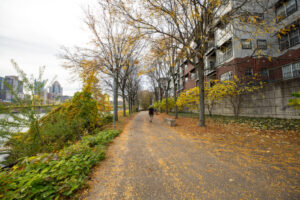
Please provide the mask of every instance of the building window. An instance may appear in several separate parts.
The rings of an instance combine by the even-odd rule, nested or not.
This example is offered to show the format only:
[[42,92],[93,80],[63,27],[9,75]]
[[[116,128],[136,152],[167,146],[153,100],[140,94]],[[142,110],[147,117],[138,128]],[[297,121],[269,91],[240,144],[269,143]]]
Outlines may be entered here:
[[255,13],[253,17],[254,17],[257,22],[262,22],[264,19],[264,13]]
[[246,68],[245,72],[245,76],[253,76],[253,69],[251,68]]
[[196,80],[196,72],[192,72],[191,75],[191,80]]
[[231,80],[233,79],[233,75],[232,71],[229,71],[225,73],[220,76],[220,81]]
[[284,18],[292,14],[296,11],[297,11],[297,7],[296,0],[286,0],[284,1],[280,1],[279,5],[275,8],[276,10],[275,12],[277,17],[277,21],[279,21]]
[[284,50],[289,48],[289,40],[288,35],[281,35],[281,38],[279,38],[279,44],[280,50]]
[[257,48],[260,49],[267,49],[267,41],[265,40],[259,40],[261,39],[257,40]]
[[261,76],[264,77],[269,77],[269,73],[268,69],[262,69],[260,73]]
[[252,47],[251,40],[247,39],[243,39],[241,40],[242,48],[243,49],[252,49]]
[[286,35],[280,34],[279,42],[280,50],[284,50],[289,48],[290,47],[294,46],[300,43],[300,30],[299,25],[300,21],[296,21],[289,27],[288,27],[291,31],[285,34]]
[[185,72],[188,70],[188,64],[185,64],[184,68]]
[[298,77],[300,76],[300,62],[295,63],[291,64],[290,64],[286,66],[282,67],[282,71],[283,79],[286,79]]
[[296,30],[292,30],[289,34],[290,44],[290,46],[294,46],[298,44],[299,44],[300,40],[300,31],[298,26]]
[[189,79],[187,75],[185,78],[185,82],[188,82],[188,78]]

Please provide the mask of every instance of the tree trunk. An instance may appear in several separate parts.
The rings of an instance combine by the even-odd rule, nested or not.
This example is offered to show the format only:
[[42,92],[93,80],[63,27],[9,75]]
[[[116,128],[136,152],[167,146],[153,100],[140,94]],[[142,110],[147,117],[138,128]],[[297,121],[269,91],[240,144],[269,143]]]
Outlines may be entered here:
[[129,115],[133,114],[132,113],[131,106],[131,98],[130,93],[128,97],[128,101]]
[[174,83],[176,82],[174,78],[173,82],[174,88],[174,94],[175,108],[175,119],[178,119],[178,111],[177,102],[176,104],[177,100],[177,85]]
[[210,106],[208,105],[209,116],[212,116],[212,106]]
[[238,94],[238,96],[233,97],[230,99],[235,98],[235,99],[231,101],[235,102],[233,103],[232,104],[234,108],[234,117],[237,119],[239,116],[240,102],[241,102],[240,98],[241,98]]
[[123,116],[126,117],[126,100],[125,95],[123,90],[122,92],[123,106]]
[[[162,89],[159,85],[160,94],[159,99],[160,97],[160,104],[162,101]],[[162,106],[160,106],[160,112],[162,112]]]
[[[203,66],[198,66],[198,72],[199,80],[198,84],[199,90],[199,122],[199,126],[204,127],[205,125],[205,111],[204,94],[204,71],[203,67],[204,65],[203,61],[201,62]],[[204,60],[200,58],[200,59],[198,60]]]
[[168,91],[166,91],[166,114],[168,114]]
[[113,90],[113,119],[114,123],[116,121],[118,121],[118,84],[117,77],[114,77]]
[[136,98],[135,107],[135,111],[136,113],[139,107],[139,103],[138,98]]
[[131,114],[133,113],[133,100],[131,96],[130,102],[130,106]]

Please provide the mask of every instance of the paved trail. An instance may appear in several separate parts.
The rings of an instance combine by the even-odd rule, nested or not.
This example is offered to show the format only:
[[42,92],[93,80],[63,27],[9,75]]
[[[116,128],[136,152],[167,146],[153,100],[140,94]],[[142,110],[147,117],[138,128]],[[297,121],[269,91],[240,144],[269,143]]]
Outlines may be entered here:
[[253,177],[246,176],[251,169],[244,168],[233,163],[221,161],[211,152],[206,148],[202,148],[203,144],[201,141],[192,139],[181,135],[168,128],[163,122],[156,118],[149,124],[147,112],[140,112],[126,128],[124,132],[119,136],[109,148],[107,155],[107,159],[98,166],[94,175],[89,192],[83,197],[87,199],[137,199],[146,200],[150,199],[157,200],[187,199],[220,200],[261,199],[265,200],[284,199],[296,199],[300,198],[286,191],[272,191],[270,185],[277,180],[270,180],[271,174],[265,176],[258,171]]

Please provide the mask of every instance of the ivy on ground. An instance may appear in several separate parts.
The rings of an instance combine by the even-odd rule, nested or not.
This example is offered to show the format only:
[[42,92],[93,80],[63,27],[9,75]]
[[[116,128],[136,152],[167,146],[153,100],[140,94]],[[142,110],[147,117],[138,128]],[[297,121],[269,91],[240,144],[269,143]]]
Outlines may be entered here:
[[8,171],[4,170],[0,171],[0,199],[8,200],[13,199],[68,199],[74,197],[75,191],[84,186],[93,165],[94,165],[105,157],[105,147],[112,139],[118,135],[120,131],[112,130],[108,130],[106,131],[102,131],[95,135],[84,136],[82,140],[56,153],[48,153],[40,154],[36,156],[23,158],[21,162]]
[[[236,118],[232,116],[228,116],[214,115],[210,116],[206,115],[207,119],[209,119],[219,123],[225,124],[234,123],[241,124],[245,124],[255,129],[264,130],[296,130],[294,131],[300,130],[300,120],[298,119],[289,119],[269,118],[249,117],[240,116],[239,118]],[[198,118],[200,114],[196,113],[187,113],[182,112],[178,114],[182,117],[187,117]],[[174,112],[169,114],[174,115]]]

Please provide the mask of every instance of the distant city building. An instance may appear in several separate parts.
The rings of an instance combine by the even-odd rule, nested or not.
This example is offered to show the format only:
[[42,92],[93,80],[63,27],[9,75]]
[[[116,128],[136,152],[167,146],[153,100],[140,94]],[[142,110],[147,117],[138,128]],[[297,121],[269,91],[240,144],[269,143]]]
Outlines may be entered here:
[[35,80],[34,83],[34,93],[35,95],[43,93],[45,91],[45,87],[46,81],[39,81]]
[[23,82],[19,80],[17,76],[6,76],[3,78],[4,77],[0,77],[0,100],[6,102],[12,102],[14,98],[19,97],[17,98],[22,98],[24,97],[23,90]]
[[65,101],[73,99],[72,98],[72,96],[70,96],[64,95],[66,96],[61,96],[60,98],[61,102],[65,102]]
[[51,99],[55,100],[59,100],[59,98],[63,96],[63,89],[58,81],[55,81],[49,89],[49,94],[50,92]]
[[0,100],[1,102],[4,98],[4,78],[2,77],[0,77]]

